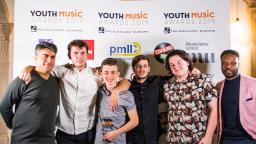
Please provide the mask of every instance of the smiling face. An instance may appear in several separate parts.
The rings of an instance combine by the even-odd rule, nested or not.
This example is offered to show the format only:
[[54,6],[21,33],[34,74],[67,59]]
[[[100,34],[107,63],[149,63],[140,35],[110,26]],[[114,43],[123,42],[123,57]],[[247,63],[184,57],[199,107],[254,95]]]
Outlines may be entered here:
[[80,70],[85,68],[86,67],[87,51],[85,47],[72,46],[70,52],[70,57],[76,69],[77,67]]
[[148,60],[140,60],[133,68],[133,70],[135,74],[136,79],[138,80],[142,80],[146,79],[149,74],[150,70],[150,68]]
[[112,90],[117,84],[118,79],[120,75],[120,71],[119,73],[117,65],[103,65],[102,68],[101,74],[103,81],[108,89],[108,90]]
[[44,73],[50,73],[53,68],[55,65],[55,63],[56,53],[47,48],[42,48],[44,49],[39,50],[35,56],[34,58],[36,62],[36,68],[39,72]]
[[176,55],[169,57],[168,61],[170,69],[173,75],[176,77],[178,81],[182,81],[183,80],[188,76],[189,70],[188,65],[189,67],[189,63],[181,58],[179,55]]
[[232,54],[225,54],[227,55],[223,55],[221,59],[221,69],[226,79],[230,80],[236,78],[239,74],[239,58]]

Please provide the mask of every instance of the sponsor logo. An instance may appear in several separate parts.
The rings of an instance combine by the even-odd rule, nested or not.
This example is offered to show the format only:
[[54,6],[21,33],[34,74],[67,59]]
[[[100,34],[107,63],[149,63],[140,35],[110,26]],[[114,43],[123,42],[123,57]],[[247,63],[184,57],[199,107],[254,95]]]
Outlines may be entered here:
[[193,19],[200,18],[215,18],[215,12],[207,10],[205,11],[193,12],[189,12],[173,13],[163,13],[166,20],[167,19],[174,19],[189,18],[195,18]]
[[[175,48],[170,44],[166,42],[162,42],[155,47],[154,52],[154,56],[157,61],[161,63],[165,63],[166,57],[168,54],[172,52]],[[212,53],[193,52],[188,52],[194,64],[195,63],[215,63],[215,53],[212,52]],[[204,47],[202,46],[207,46],[210,44],[206,42],[186,42],[186,45],[189,46],[198,46]],[[191,48],[190,50],[192,50]],[[198,50],[197,48],[196,50]]]
[[141,46],[140,43],[136,42],[132,42],[132,44],[128,44],[124,46],[110,46],[109,50],[110,56],[117,57],[132,57],[140,54],[141,50]]
[[30,27],[30,32],[37,32],[37,26],[33,25],[31,26]]
[[99,33],[105,33],[105,28],[103,27],[99,27],[98,30]]
[[133,32],[133,34],[148,33],[148,31],[146,30],[118,30],[108,29],[104,27],[98,27],[98,33],[103,34],[109,33],[116,34],[132,34]]
[[170,27],[164,27],[164,33],[166,34],[170,34]]
[[88,51],[87,60],[94,60],[94,40],[84,40],[87,44],[89,47]]
[[40,38],[39,40],[38,38],[38,43],[42,43],[46,42],[54,44],[52,43],[54,43],[53,39],[46,39]]
[[70,33],[75,32],[73,33],[83,32],[83,29],[71,28],[57,28],[53,27],[41,26],[32,25],[31,27],[30,25],[30,32],[35,32],[44,31],[48,31],[63,32],[68,32]]
[[[138,11],[136,12],[98,12],[99,24],[104,26],[108,25],[112,26],[116,25],[121,26],[128,26],[137,27],[136,30],[136,31],[140,31],[140,33],[144,33],[146,31],[144,26],[147,26],[149,22],[150,16],[150,15],[148,12],[144,11]],[[109,29],[108,31],[112,33],[115,33],[111,31],[120,31],[117,33],[126,33],[126,31],[131,31],[131,28],[125,30],[123,29],[118,29],[120,30],[114,29],[116,30]]]
[[215,20],[216,16],[214,11],[208,10],[204,10],[206,11],[201,11],[183,12],[171,12],[163,13],[164,18],[165,20],[165,24],[170,24],[175,25],[175,24],[179,25],[183,24],[187,25],[188,24],[199,25],[203,25],[215,23]]
[[30,22],[35,23],[45,23],[50,24],[55,23],[53,24],[59,23],[70,24],[74,24],[83,23],[84,21],[84,12],[81,10],[73,9],[75,10],[31,10],[29,11],[31,16]]
[[171,45],[171,44],[164,42],[163,42],[159,44],[155,47],[154,52],[154,56],[157,61],[161,63],[165,63],[165,61],[167,54],[174,50],[175,49],[174,46]]
[[207,47],[209,44],[209,42],[187,42],[185,43],[186,47],[186,50],[199,50],[200,47]]
[[76,9],[74,10],[67,11],[65,10],[54,11],[50,10],[30,10],[31,16],[34,17],[83,17],[83,11],[81,11]]
[[128,20],[139,19],[147,19],[149,18],[149,14],[147,12],[139,11],[141,12],[133,13],[112,13],[102,12],[98,12],[99,18],[102,19],[124,19]]
[[202,53],[198,52],[200,53],[189,53],[189,54],[192,59],[193,63],[215,63],[215,53]]

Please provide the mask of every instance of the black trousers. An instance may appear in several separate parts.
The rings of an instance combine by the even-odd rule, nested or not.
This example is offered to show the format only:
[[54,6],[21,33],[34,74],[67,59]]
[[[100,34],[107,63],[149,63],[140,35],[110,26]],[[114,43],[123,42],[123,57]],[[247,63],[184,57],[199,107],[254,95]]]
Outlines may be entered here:
[[131,135],[127,136],[127,144],[157,144],[157,140],[152,139],[148,140],[147,139],[147,143],[145,140],[143,135],[137,134],[139,135]]
[[57,144],[94,144],[95,137],[96,131],[95,127],[94,129],[93,127],[92,129],[86,132],[76,135],[74,135],[68,134],[58,129],[56,133],[56,138]]
[[243,139],[225,139],[225,137],[221,139],[221,144],[256,144],[256,140],[250,138],[246,139],[247,138]]

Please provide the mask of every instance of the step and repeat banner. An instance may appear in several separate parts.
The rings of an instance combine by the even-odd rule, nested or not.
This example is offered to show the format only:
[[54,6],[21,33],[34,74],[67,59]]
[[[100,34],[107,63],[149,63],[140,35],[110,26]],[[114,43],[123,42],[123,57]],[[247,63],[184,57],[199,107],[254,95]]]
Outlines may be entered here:
[[230,49],[229,1],[217,0],[150,0],[108,0],[106,1],[98,0],[27,0],[20,1],[16,0],[15,3],[14,38],[13,69],[13,76],[16,77],[25,65],[34,65],[33,57],[35,45],[41,42],[50,42],[58,45],[57,64],[64,64],[70,62],[67,55],[67,44],[74,39],[83,39],[89,44],[90,48],[87,62],[90,67],[95,67],[100,65],[103,59],[110,57],[119,59],[122,74],[127,78],[132,78],[131,60],[135,56],[141,54],[149,56],[151,64],[151,74],[167,74],[163,64],[166,54],[173,49],[181,49],[188,52],[196,66],[203,72],[212,74],[213,80],[217,81],[223,78],[220,67],[220,53],[225,49]]

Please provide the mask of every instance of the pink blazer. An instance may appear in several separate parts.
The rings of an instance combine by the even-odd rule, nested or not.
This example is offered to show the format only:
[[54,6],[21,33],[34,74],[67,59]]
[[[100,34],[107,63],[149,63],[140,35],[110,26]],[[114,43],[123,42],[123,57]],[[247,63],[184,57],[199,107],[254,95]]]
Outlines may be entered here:
[[[241,75],[240,86],[239,108],[240,118],[241,124],[243,127],[247,132],[250,135],[255,139],[256,139],[256,79],[251,77],[240,74]],[[222,92],[224,85],[224,81],[226,80],[223,80],[216,84],[219,94],[218,105],[218,115],[219,119],[218,124],[218,143],[220,143],[220,137],[222,133],[222,125],[221,100]]]

